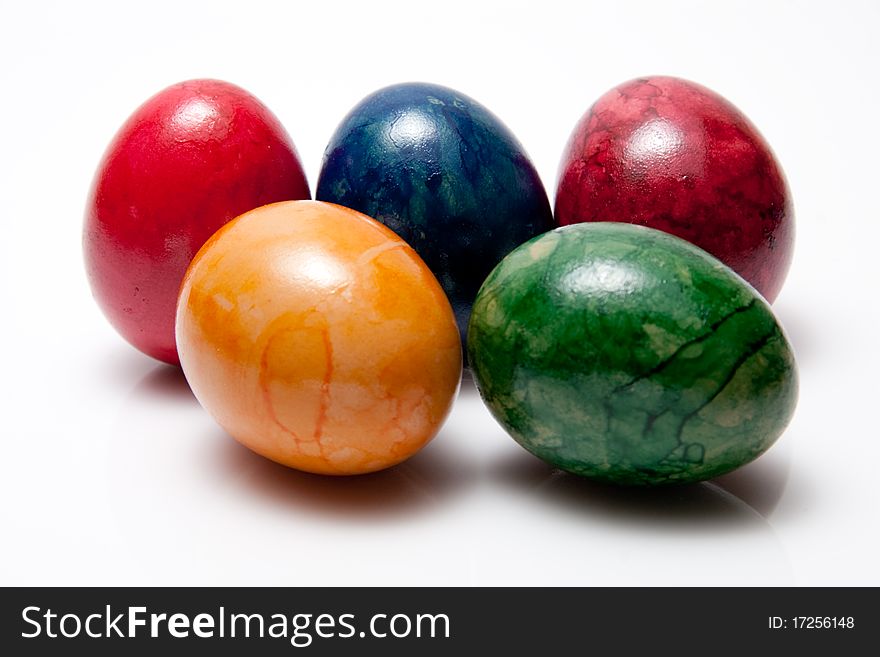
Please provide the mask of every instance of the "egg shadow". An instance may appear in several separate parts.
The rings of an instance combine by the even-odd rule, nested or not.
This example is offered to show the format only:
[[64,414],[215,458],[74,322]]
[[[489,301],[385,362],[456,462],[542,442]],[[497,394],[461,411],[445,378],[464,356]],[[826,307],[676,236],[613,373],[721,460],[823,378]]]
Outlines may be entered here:
[[102,378],[120,387],[127,388],[137,383],[159,366],[161,367],[165,365],[145,355],[121,341],[117,343],[112,343],[95,355],[95,365]]
[[470,371],[465,369],[463,371],[459,389],[459,396],[468,398],[480,395],[477,389],[476,384]]
[[786,449],[778,448],[765,454],[754,461],[731,472],[711,480],[712,484],[716,485],[745,503],[766,519],[770,519],[787,489],[791,466],[790,453]]
[[197,403],[181,368],[156,360],[137,351],[126,345],[119,345],[117,349],[110,349],[102,353],[101,371],[103,376],[116,385],[125,388],[131,387],[131,394],[141,399],[173,402],[177,401]]
[[428,446],[405,462],[381,471],[362,475],[334,476],[305,473],[276,463],[258,455],[238,443],[221,429],[213,437],[217,445],[214,466],[225,482],[262,504],[269,504],[284,511],[313,514],[318,517],[350,521],[377,521],[441,508],[453,497],[461,494],[477,481],[477,470],[450,446],[451,441],[441,433]]
[[[490,476],[503,485],[520,491],[567,513],[617,524],[625,524],[664,529],[712,530],[725,529],[770,529],[761,508],[773,508],[785,487],[784,476],[781,484],[777,480],[781,475],[777,469],[758,468],[745,473],[700,483],[654,487],[622,486],[593,481],[553,468],[522,449],[498,461],[490,470]],[[749,496],[744,498],[744,491],[749,491]]]
[[139,381],[134,390],[134,394],[144,398],[153,399],[162,402],[192,404],[198,404],[181,368],[167,364],[162,363],[157,365],[152,369]]

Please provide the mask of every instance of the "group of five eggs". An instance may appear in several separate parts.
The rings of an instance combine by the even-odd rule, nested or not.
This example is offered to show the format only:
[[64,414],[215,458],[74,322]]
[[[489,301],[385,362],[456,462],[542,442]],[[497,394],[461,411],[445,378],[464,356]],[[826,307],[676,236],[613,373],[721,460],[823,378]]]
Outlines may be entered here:
[[797,375],[791,348],[768,304],[779,292],[791,259],[795,224],[784,175],[764,139],[736,107],[704,87],[677,78],[653,77],[624,83],[600,98],[576,125],[561,159],[554,211],[526,150],[496,116],[470,97],[436,84],[397,84],[367,96],[343,119],[326,148],[314,202],[293,142],[276,117],[247,91],[220,80],[193,80],[169,87],[142,104],[118,131],[98,168],[87,206],[84,233],[85,262],[93,294],[110,322],[131,344],[152,357],[182,367],[195,396],[226,431],[256,453],[300,470],[325,474],[359,474],[390,467],[414,454],[436,434],[452,406],[465,361],[491,413],[520,445],[556,467],[594,479],[627,484],[679,483],[708,479],[749,462],[766,450],[784,430],[796,405]]

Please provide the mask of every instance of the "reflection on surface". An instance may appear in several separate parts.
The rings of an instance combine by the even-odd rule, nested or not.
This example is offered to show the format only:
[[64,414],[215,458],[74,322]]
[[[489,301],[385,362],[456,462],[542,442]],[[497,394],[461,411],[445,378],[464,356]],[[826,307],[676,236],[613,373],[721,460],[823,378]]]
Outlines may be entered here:
[[[771,517],[786,489],[789,477],[791,464],[788,448],[784,445],[777,445],[755,461],[732,472],[714,479],[713,483],[741,500],[766,519]],[[780,439],[789,443],[793,438],[784,436]]]
[[244,495],[255,498],[254,502],[273,505],[291,511],[312,513],[338,520],[340,516],[348,520],[369,519],[419,511],[445,501],[450,496],[464,492],[474,480],[474,469],[456,455],[442,435],[406,462],[385,470],[365,475],[338,477],[305,473],[280,465],[260,456],[240,445],[219,429],[213,439],[217,442],[216,459],[206,465]]
[[[197,486],[205,492],[239,497],[238,504],[271,504],[273,508],[328,517],[371,518],[423,510],[467,489],[476,480],[476,468],[453,447],[462,439],[451,434],[455,429],[447,424],[435,439],[411,459],[387,470],[361,476],[337,477],[305,473],[272,462],[243,447],[216,425],[199,406],[180,368],[162,364],[151,369],[132,390],[122,410],[125,425],[119,427],[120,440],[115,451],[115,476],[145,492],[166,487],[174,469],[190,465],[189,485]],[[168,458],[168,440],[178,443],[178,458],[174,464],[158,465],[162,458]],[[150,499],[150,505],[158,505],[163,498],[158,496]],[[158,466],[144,471],[144,464],[156,462]],[[179,472],[175,478],[182,485],[186,484]],[[177,514],[169,509],[169,518]]]
[[772,510],[784,489],[785,477],[777,482],[779,471],[763,469],[734,473],[718,480],[687,485],[658,487],[624,487],[592,481],[552,468],[523,450],[497,463],[490,473],[501,483],[527,491],[530,495],[545,500],[561,508],[593,519],[622,523],[631,523],[654,528],[757,528],[770,529],[762,509]]
[[[156,364],[131,391],[128,419],[138,418],[127,426],[124,451],[132,453],[128,460],[142,479],[141,467],[156,440],[156,423],[147,420],[161,408],[178,413],[199,413],[200,435],[186,439],[188,447],[200,451],[198,480],[211,488],[221,482],[227,493],[232,486],[238,494],[290,510],[352,518],[382,516],[414,511],[438,504],[482,482],[497,482],[509,489],[546,500],[566,509],[619,523],[632,522],[653,525],[735,526],[766,523],[784,493],[791,463],[787,449],[777,447],[747,466],[703,484],[652,488],[620,487],[588,480],[554,469],[522,449],[506,450],[503,458],[490,459],[483,467],[460,447],[477,438],[460,434],[472,428],[462,423],[448,422],[428,446],[406,462],[380,472],[354,477],[337,477],[307,474],[276,464],[243,447],[205,417],[179,368]],[[465,404],[479,404],[479,394],[469,373],[463,375],[458,402]],[[186,424],[176,431],[169,416],[167,434],[185,438]]]
[[[788,460],[785,452],[712,483],[668,489],[623,489],[594,483],[553,470],[520,448],[489,418],[469,377],[463,380],[456,411],[433,442],[407,462],[376,474],[341,478],[306,474],[272,463],[241,446],[221,430],[191,396],[179,369],[152,364],[125,398],[108,429],[111,438],[107,458],[108,513],[104,518],[123,539],[132,568],[140,569],[147,583],[320,585],[328,582],[416,584],[527,584],[713,583],[791,583],[791,566],[783,546],[762,514],[769,514],[784,489]],[[549,571],[544,567],[548,554],[564,568]]]

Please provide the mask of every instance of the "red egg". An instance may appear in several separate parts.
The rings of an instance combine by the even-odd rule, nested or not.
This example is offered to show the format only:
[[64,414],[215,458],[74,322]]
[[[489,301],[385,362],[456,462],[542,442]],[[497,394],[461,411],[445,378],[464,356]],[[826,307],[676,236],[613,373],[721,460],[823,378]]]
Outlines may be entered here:
[[152,97],[132,114],[111,142],[96,173],[86,209],[83,240],[86,269],[93,294],[108,319],[124,338],[147,355],[172,364],[178,364],[174,327],[177,296],[184,273],[196,252],[221,225],[249,210],[272,202],[310,198],[307,181],[294,144],[276,117],[258,99],[237,86],[217,80],[192,80],[172,86]]
[[614,221],[644,225],[679,236],[699,246],[729,265],[771,302],[779,293],[790,265],[794,238],[794,216],[789,192],[782,170],[765,140],[743,114],[721,96],[695,83],[671,77],[654,77],[632,80],[606,93],[584,115],[572,133],[561,162],[555,205],[556,219],[563,225],[583,222]]

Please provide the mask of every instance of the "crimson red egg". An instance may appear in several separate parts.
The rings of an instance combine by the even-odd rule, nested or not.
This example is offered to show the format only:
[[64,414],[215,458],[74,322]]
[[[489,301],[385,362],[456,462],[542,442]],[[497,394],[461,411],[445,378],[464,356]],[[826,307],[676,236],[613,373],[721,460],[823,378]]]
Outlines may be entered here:
[[178,364],[174,327],[177,296],[184,273],[196,252],[221,225],[249,210],[272,202],[310,198],[308,184],[294,144],[276,117],[252,94],[227,82],[203,79],[175,84],[149,99],[130,116],[109,145],[97,170],[87,204],[83,240],[86,269],[93,294],[108,320],[127,341],[148,355],[171,364]]
[[765,139],[741,112],[721,96],[695,83],[671,77],[650,77],[627,82],[606,93],[584,115],[572,133],[561,162],[555,205],[556,218],[561,225],[599,221],[620,221],[648,226],[682,237],[718,257],[772,302],[780,291],[790,264],[794,237],[794,215],[788,187],[783,172]]

